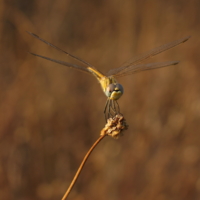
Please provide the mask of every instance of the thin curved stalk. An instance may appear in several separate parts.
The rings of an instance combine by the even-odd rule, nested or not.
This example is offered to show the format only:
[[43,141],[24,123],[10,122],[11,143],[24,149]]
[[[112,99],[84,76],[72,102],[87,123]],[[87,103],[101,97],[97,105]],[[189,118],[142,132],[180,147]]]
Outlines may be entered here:
[[70,185],[62,198],[62,200],[66,200],[66,198],[67,198],[75,183],[79,176],[82,169],[90,155],[94,149],[98,144],[106,135],[103,135],[99,137],[89,150],[85,156],[76,173]]

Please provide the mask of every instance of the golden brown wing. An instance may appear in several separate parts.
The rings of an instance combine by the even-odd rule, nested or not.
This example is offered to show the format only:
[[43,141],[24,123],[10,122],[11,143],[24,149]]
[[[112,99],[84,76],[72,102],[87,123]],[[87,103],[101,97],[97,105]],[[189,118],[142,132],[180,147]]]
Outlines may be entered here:
[[161,62],[155,63],[141,64],[130,66],[124,70],[113,76],[116,77],[120,77],[128,75],[135,73],[137,73],[141,71],[151,70],[154,69],[161,68],[169,66],[178,64],[180,62],[178,61],[170,61],[166,62]]
[[[122,66],[118,68],[112,69],[106,74],[111,75],[117,76],[118,74],[122,74],[123,71],[126,71],[126,74],[130,68],[133,74],[134,67],[132,66],[137,65],[143,61],[160,53],[172,48],[178,45],[187,41],[190,37],[191,36],[188,36],[183,38],[172,42],[167,44],[165,44],[149,51],[143,54],[131,59],[123,64]],[[158,67],[152,67],[149,69],[154,69]],[[136,69],[138,70],[137,66]],[[145,68],[144,68],[145,70],[147,69]],[[141,66],[143,66],[142,64]],[[142,71],[141,69],[140,71]]]
[[79,66],[74,64],[63,61],[58,60],[43,56],[38,54],[32,53],[31,54],[35,56],[40,57],[47,60],[63,65],[72,68],[77,69],[77,70],[86,72],[94,75],[98,80],[103,77],[104,77],[104,75],[94,67],[90,64],[82,59],[67,52],[52,44],[41,38],[35,34],[27,31],[27,33],[28,33],[37,39],[54,48],[57,50],[62,52],[87,66],[85,67]]
[[60,64],[68,67],[76,69],[80,71],[86,72],[91,74],[91,72],[85,67],[80,66],[70,63],[63,61],[58,60],[47,57],[33,53],[29,52],[31,54],[35,56],[40,57],[47,60]]
[[93,67],[91,64],[78,57],[71,54],[67,52],[52,44],[41,38],[37,35],[33,33],[27,31],[27,33],[28,33],[37,39],[54,48],[61,52],[62,52],[76,60],[80,62],[81,62],[87,66]]

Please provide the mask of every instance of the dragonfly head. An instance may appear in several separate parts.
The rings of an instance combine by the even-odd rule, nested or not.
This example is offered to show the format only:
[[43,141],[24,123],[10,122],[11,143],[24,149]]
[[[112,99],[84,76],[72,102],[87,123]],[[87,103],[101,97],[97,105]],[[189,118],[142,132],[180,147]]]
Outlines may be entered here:
[[113,84],[109,84],[106,89],[105,92],[106,96],[110,98],[110,99],[117,100],[122,96],[124,90],[123,89],[122,85],[117,83],[111,83]]

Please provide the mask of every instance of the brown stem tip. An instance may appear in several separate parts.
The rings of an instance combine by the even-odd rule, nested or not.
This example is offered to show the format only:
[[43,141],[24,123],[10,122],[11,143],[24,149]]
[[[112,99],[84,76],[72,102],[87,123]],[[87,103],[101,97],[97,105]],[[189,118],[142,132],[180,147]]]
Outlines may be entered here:
[[100,135],[102,136],[104,135],[108,135],[116,139],[117,139],[121,136],[123,135],[123,131],[128,129],[128,126],[124,117],[122,114],[116,114],[114,117],[107,119],[107,122],[105,126],[101,131]]

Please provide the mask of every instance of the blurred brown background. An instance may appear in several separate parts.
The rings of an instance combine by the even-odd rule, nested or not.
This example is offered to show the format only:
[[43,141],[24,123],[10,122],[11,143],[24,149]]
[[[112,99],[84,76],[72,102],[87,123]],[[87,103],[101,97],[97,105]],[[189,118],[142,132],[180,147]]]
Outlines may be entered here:
[[69,185],[83,157],[89,148],[98,137],[101,130],[105,124],[103,112],[106,98],[94,77],[30,55],[28,51],[78,64],[77,62],[28,35],[25,31],[30,31],[65,50],[84,59],[103,72],[107,72],[111,68],[119,67],[123,62],[134,56],[158,46],[186,36],[191,35],[191,39],[185,43],[150,60],[149,62],[173,60],[181,60],[180,64],[175,66],[156,70],[148,71],[122,78],[118,81],[125,87],[125,94],[118,102],[130,128],[124,132],[124,136],[117,140],[107,137],[103,140],[91,155],[69,197],[74,200],[100,200],[104,199],[115,200],[141,200],[145,199],[152,200],[195,200],[200,199],[200,60],[199,52],[200,48],[200,1],[173,0],[137,0],[118,1],[110,0],[50,0],[34,0],[30,1],[16,0],[1,0],[0,8],[0,120],[0,200],[51,200],[60,199]]

